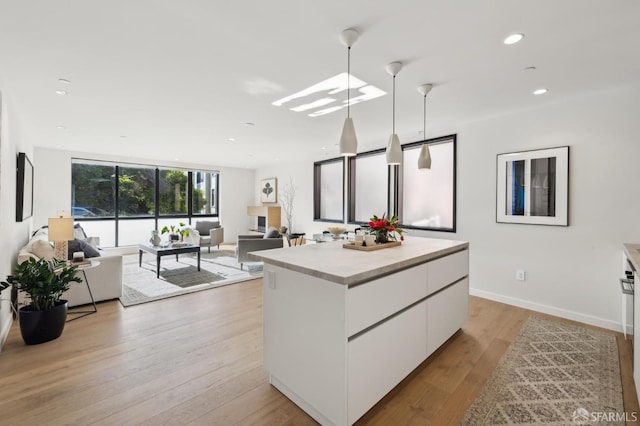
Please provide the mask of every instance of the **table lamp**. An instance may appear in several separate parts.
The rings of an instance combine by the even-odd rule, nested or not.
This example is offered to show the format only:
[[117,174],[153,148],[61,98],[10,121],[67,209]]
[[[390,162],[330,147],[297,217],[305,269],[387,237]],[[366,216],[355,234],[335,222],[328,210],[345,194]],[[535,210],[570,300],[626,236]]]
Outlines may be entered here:
[[72,217],[64,217],[64,215],[59,215],[59,217],[51,218],[48,219],[48,240],[54,242],[54,257],[61,260],[67,260],[68,256],[68,241],[74,239],[74,226]]

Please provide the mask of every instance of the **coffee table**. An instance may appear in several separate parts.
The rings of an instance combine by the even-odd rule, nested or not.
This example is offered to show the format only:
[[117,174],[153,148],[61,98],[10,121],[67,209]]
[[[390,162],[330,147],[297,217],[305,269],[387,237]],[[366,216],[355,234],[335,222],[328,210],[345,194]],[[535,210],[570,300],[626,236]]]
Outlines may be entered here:
[[157,278],[159,278],[159,274],[161,258],[162,256],[171,255],[176,255],[176,261],[178,261],[178,255],[186,253],[197,253],[197,267],[200,272],[200,245],[186,244],[178,246],[169,246],[165,247],[159,246],[153,246],[145,244],[138,244],[139,254],[139,265],[141,268],[143,251],[150,253],[156,256]]

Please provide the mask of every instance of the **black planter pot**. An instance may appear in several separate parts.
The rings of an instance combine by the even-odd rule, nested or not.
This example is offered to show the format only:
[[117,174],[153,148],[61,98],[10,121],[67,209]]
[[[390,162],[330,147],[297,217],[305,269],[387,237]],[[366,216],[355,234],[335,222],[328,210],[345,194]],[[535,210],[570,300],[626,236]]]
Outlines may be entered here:
[[19,325],[24,342],[28,345],[38,344],[53,340],[57,338],[61,335],[64,328],[67,316],[68,304],[66,300],[60,300],[53,308],[43,311],[34,311],[32,305],[22,307],[19,311]]

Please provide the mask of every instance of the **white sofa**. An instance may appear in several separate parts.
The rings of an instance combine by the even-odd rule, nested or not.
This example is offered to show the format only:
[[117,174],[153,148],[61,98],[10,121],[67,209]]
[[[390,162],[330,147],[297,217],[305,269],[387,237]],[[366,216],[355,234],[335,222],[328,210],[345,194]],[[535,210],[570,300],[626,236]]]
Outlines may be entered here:
[[[100,256],[91,259],[101,262],[98,266],[85,271],[95,302],[120,298],[122,294],[123,260],[122,255],[111,255],[108,251],[99,250]],[[30,258],[50,258],[49,253],[53,254],[53,249],[47,240],[46,228],[37,230],[27,244],[20,250],[17,260],[18,264]],[[62,295],[62,299],[68,300],[70,307],[92,303],[85,281],[81,272],[82,283],[71,283],[70,289]],[[23,302],[24,295],[19,293],[19,303]],[[76,234],[80,233],[76,229]]]

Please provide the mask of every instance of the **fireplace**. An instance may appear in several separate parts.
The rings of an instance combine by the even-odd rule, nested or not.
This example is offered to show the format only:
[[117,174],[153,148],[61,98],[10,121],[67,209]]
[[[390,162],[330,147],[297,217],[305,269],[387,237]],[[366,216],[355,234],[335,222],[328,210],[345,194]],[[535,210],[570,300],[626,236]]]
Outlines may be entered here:
[[261,232],[266,232],[266,217],[264,216],[257,216],[257,230]]

